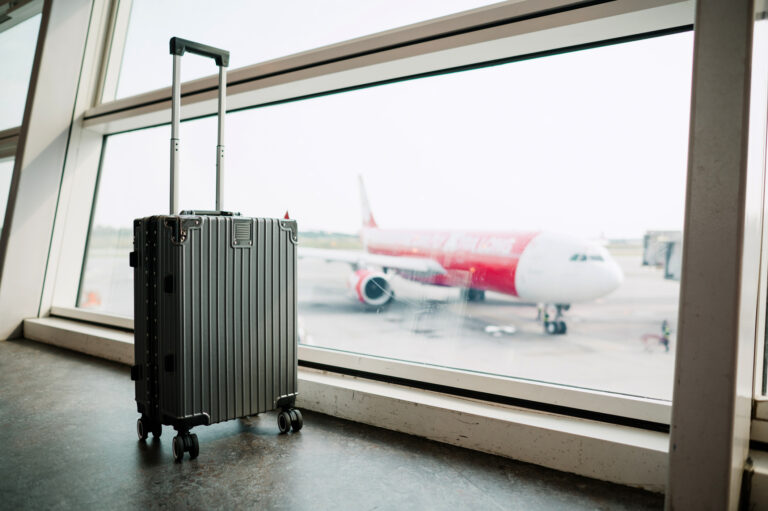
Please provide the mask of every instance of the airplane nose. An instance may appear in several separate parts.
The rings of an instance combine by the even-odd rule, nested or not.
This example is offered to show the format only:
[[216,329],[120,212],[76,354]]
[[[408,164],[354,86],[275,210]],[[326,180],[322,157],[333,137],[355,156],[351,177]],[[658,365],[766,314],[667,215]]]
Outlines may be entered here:
[[604,293],[607,294],[617,289],[624,281],[624,275],[622,269],[615,261],[611,260],[605,265],[603,281],[604,285]]
[[584,285],[586,289],[591,289],[592,298],[600,298],[614,291],[623,283],[624,277],[621,267],[613,259],[607,259],[604,263],[594,266],[590,276],[591,282]]

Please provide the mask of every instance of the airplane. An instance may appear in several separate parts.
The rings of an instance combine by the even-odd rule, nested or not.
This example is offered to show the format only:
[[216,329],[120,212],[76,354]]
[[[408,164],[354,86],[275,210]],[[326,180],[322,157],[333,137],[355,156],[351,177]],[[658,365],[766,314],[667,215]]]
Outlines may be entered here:
[[[386,306],[395,298],[389,276],[393,273],[407,279],[425,284],[461,288],[463,299],[472,302],[484,301],[486,290],[516,297],[525,302],[539,304],[539,318],[546,334],[566,334],[567,326],[562,314],[574,303],[593,301],[610,293],[619,287],[623,281],[622,270],[603,245],[571,236],[541,231],[522,231],[516,232],[395,230],[379,228],[372,214],[362,177],[358,177],[363,218],[361,235],[364,251],[300,248],[299,257],[350,263],[353,271],[349,279],[349,285],[362,303],[375,308]],[[555,310],[554,319],[548,314],[553,306]]]

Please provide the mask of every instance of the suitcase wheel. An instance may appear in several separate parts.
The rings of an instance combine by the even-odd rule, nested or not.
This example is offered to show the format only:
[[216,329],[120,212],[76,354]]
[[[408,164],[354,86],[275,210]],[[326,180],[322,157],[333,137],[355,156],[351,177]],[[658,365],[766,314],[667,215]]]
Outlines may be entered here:
[[137,420],[137,432],[139,440],[145,440],[148,438],[149,430],[148,425],[146,420],[142,417]]
[[179,462],[183,459],[184,453],[184,443],[183,438],[179,435],[174,437],[172,444],[172,451],[175,462]]
[[190,459],[194,459],[198,457],[199,453],[199,445],[198,438],[196,434],[189,435],[190,440],[190,444],[189,449]]
[[291,416],[291,426],[294,432],[297,432],[302,429],[303,425],[303,417],[301,413],[298,409],[291,409],[289,412]]
[[146,440],[151,432],[155,438],[160,438],[162,431],[162,425],[158,422],[154,422],[142,415],[137,421],[137,432],[139,440]]
[[289,413],[285,411],[281,411],[277,416],[277,421],[279,430],[282,435],[290,431],[291,425],[291,417]]
[[298,432],[303,426],[303,418],[301,412],[297,409],[291,408],[280,412],[277,417],[278,427],[281,434],[288,433],[292,428],[294,432]]
[[183,458],[185,452],[189,452],[190,459],[194,459],[198,457],[199,453],[199,444],[197,434],[181,433],[174,437],[172,444],[172,451],[175,462],[180,462]]

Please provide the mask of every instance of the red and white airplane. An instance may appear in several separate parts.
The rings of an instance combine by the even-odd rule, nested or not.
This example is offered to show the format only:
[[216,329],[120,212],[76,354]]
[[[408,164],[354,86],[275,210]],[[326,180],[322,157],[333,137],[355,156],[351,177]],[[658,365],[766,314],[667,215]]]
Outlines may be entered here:
[[[301,248],[298,256],[350,263],[353,269],[349,284],[361,302],[372,307],[381,307],[393,300],[394,296],[389,276],[394,273],[404,278],[426,284],[461,288],[467,301],[482,301],[486,291],[504,293],[541,306],[545,313],[540,315],[546,333],[564,334],[567,326],[561,314],[574,303],[591,301],[611,293],[623,282],[623,274],[619,266],[603,246],[570,236],[538,231],[514,232],[391,230],[378,228],[371,211],[363,183],[360,177],[363,224],[361,237],[365,251]],[[555,307],[555,317],[551,319],[548,312],[551,307]]]

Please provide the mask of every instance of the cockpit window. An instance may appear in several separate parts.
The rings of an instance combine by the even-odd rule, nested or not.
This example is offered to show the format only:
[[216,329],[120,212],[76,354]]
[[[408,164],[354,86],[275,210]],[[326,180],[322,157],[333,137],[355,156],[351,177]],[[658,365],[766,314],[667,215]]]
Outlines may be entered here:
[[571,256],[570,261],[585,261],[589,260],[596,261],[603,261],[605,260],[603,256],[598,254],[593,254],[588,256],[585,254],[580,254],[578,253]]

